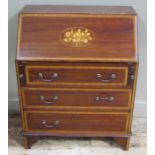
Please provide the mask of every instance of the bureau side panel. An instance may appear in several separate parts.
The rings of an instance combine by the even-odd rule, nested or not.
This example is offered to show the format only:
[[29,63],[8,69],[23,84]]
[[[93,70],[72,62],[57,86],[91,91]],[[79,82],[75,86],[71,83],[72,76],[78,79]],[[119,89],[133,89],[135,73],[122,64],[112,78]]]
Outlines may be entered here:
[[20,79],[20,70],[18,61],[15,62],[16,68],[16,72],[18,87],[18,92],[19,102],[21,115],[21,119],[23,130],[25,130],[25,126],[24,115],[23,107],[22,98],[22,85],[21,87],[22,81]]

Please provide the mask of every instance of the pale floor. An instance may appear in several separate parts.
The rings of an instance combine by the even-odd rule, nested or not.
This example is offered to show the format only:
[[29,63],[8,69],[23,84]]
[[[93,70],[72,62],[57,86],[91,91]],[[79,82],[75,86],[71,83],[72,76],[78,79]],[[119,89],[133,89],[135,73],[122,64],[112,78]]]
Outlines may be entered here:
[[42,138],[36,143],[32,145],[31,149],[28,150],[24,149],[23,144],[23,139],[20,133],[21,133],[21,125],[20,120],[18,116],[10,116],[9,119],[9,155],[146,155],[146,147],[147,149],[146,142],[146,137],[147,133],[146,128],[146,124],[147,122],[145,118],[134,118],[133,125],[132,136],[129,151],[123,151],[120,146],[119,146],[109,138],[77,138],[79,139],[73,138],[45,138],[47,137]]

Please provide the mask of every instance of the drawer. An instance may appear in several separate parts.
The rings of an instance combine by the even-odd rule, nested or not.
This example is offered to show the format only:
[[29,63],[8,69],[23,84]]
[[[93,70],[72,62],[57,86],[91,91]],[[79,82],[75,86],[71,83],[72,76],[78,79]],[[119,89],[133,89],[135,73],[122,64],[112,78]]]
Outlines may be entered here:
[[25,88],[22,90],[23,96],[23,102],[25,107],[30,107],[39,108],[40,106],[43,108],[63,107],[74,108],[82,107],[97,108],[123,108],[130,109],[131,91],[130,89],[121,89],[123,90],[115,89],[87,89],[69,89],[65,88],[61,89],[57,88],[29,88]]
[[92,132],[126,132],[128,128],[128,113],[111,113],[113,112],[101,113],[81,112],[77,113],[69,112],[52,112],[46,113],[42,111],[38,112],[34,112],[27,111],[29,112],[25,112],[26,125],[26,129],[27,131],[38,132],[54,133],[65,132]]
[[35,66],[27,65],[26,68],[26,81],[27,85],[34,85],[32,86],[39,85],[43,85],[47,86],[48,85],[67,86],[71,85],[80,86],[78,85],[84,86],[82,85],[89,86],[97,86],[112,85],[125,86],[127,85],[128,75],[128,67],[126,66]]

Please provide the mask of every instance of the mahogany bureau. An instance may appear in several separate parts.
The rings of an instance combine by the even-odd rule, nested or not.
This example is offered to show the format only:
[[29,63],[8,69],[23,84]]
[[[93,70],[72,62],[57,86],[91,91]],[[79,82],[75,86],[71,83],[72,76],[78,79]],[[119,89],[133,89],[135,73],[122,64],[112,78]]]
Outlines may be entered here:
[[111,137],[126,150],[129,148],[129,141],[131,134],[132,119],[133,113],[138,65],[137,50],[137,29],[136,25],[137,19],[136,14],[132,7],[124,6],[58,6],[35,6],[25,6],[19,15],[18,37],[17,48],[16,67],[19,92],[20,106],[25,147],[30,148],[35,139],[40,136],[84,137]]

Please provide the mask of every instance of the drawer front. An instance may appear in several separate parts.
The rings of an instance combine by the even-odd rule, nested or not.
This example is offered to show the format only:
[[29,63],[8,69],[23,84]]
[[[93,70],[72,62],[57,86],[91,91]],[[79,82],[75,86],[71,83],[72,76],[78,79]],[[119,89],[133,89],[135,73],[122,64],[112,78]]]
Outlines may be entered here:
[[26,121],[26,127],[27,131],[46,132],[46,133],[51,132],[51,133],[58,132],[56,133],[63,132],[74,132],[78,131],[85,132],[126,132],[128,128],[128,113],[81,113],[83,112],[78,113],[66,112],[67,113],[59,112],[52,112],[48,113],[40,112],[27,112],[25,113]]
[[99,66],[26,66],[26,83],[29,85],[56,85],[62,86],[63,85],[67,86],[68,85],[79,85],[84,86],[82,85],[91,86],[95,86],[114,85],[125,86],[127,85],[128,75],[128,67],[126,66]]
[[105,89],[106,90],[100,89],[94,89],[96,90],[90,89],[64,89],[66,88],[61,89],[55,88],[51,89],[45,88],[36,88],[38,89],[32,88],[26,88],[22,90],[23,96],[23,102],[25,107],[30,107],[39,108],[40,106],[43,108],[63,107],[75,108],[80,107],[99,108],[129,108],[130,106],[131,94],[131,90],[125,89],[121,90],[117,90]]

